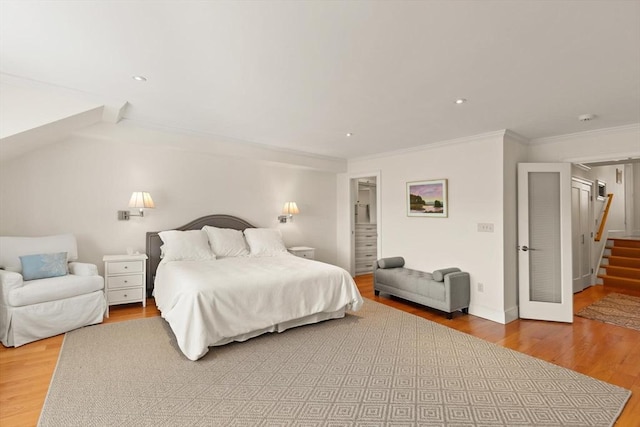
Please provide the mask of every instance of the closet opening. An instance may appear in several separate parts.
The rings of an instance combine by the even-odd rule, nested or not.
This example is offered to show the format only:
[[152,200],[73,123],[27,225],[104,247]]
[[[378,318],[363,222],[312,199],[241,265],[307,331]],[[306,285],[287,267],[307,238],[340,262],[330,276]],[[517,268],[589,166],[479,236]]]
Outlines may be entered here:
[[378,259],[379,243],[379,184],[379,176],[364,176],[351,179],[351,225],[352,245],[351,258],[352,272],[354,276],[372,273],[374,262]]

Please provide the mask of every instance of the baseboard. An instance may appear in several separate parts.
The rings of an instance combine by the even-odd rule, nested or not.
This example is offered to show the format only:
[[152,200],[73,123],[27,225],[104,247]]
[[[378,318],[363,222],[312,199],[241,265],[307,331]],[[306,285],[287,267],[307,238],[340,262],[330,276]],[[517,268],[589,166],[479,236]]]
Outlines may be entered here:
[[497,311],[484,306],[478,305],[470,304],[469,313],[475,316],[479,317],[502,324],[506,324],[515,320],[518,319],[519,314],[517,306],[509,309],[505,311]]
[[519,318],[519,310],[518,306],[515,306],[505,311],[505,323],[509,323]]
[[608,238],[610,239],[615,238],[619,238],[624,237],[627,235],[626,230],[609,230],[608,234]]

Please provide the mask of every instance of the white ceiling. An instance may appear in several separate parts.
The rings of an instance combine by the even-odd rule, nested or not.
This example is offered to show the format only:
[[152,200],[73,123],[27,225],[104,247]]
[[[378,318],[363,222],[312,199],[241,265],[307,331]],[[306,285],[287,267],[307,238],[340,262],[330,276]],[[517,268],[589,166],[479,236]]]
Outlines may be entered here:
[[[351,158],[505,129],[532,139],[640,122],[640,1],[286,1],[0,1],[0,73],[96,95],[105,101],[128,100],[125,119],[343,158]],[[598,115],[596,121],[578,122],[577,116],[588,112]],[[148,82],[134,82],[132,75],[144,75]],[[453,103],[460,96],[469,100],[461,106]]]

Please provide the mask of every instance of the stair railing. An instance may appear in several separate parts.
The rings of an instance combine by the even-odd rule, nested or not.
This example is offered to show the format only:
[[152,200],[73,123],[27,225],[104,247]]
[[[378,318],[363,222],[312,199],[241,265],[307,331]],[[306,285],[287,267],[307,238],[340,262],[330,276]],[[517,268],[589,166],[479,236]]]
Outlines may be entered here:
[[608,199],[603,212],[602,217],[598,231],[595,238],[595,241],[598,242],[601,240],[604,230],[609,211],[613,198],[614,195],[612,193],[608,193],[607,196]]
[[604,255],[607,248],[606,242],[608,239],[608,230],[604,230],[605,237],[605,241],[602,245],[599,259],[595,267],[596,268],[592,270],[592,280],[596,280],[592,283],[597,283],[598,280],[597,277],[599,273],[600,268],[603,264]]

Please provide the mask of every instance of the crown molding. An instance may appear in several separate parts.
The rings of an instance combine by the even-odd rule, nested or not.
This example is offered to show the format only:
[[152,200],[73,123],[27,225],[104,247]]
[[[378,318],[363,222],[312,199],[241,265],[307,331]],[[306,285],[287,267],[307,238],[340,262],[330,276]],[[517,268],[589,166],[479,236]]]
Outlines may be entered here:
[[272,145],[268,145],[231,137],[201,131],[172,125],[162,124],[151,120],[147,120],[124,118],[122,121],[132,125],[153,130],[171,133],[176,133],[200,138],[211,139],[213,138],[217,140],[236,144],[240,144],[248,148],[263,150],[284,154],[299,156],[327,162],[344,162],[345,159],[337,157],[302,151]]
[[424,144],[423,145],[397,150],[383,152],[365,156],[354,157],[348,159],[349,162],[356,161],[370,160],[375,159],[401,155],[438,148],[446,146],[471,142],[479,140],[494,138],[504,138],[508,134],[519,135],[504,129],[502,130],[496,131],[470,136]]
[[505,130],[505,134],[504,136],[523,144],[529,144],[531,140],[525,137],[520,134],[508,129]]
[[[338,158],[256,143],[195,130],[162,124],[156,122],[137,119],[124,119],[110,129],[115,132],[127,129],[142,132],[156,132],[156,145],[162,144],[177,150],[199,152],[229,157],[242,158],[289,167],[307,169],[336,173],[342,173],[347,171],[347,160]],[[175,138],[178,134],[183,137]]]
[[528,142],[532,145],[538,145],[555,143],[568,140],[581,138],[595,136],[600,136],[631,132],[640,132],[640,123],[636,123],[628,125],[598,129],[587,131],[567,134],[548,137],[532,139]]
[[24,88],[38,91],[42,93],[55,96],[80,100],[102,106],[104,107],[102,120],[112,123],[116,123],[121,120],[128,104],[126,100],[112,98],[63,86],[48,83],[19,76],[5,73],[0,73],[0,84]]

